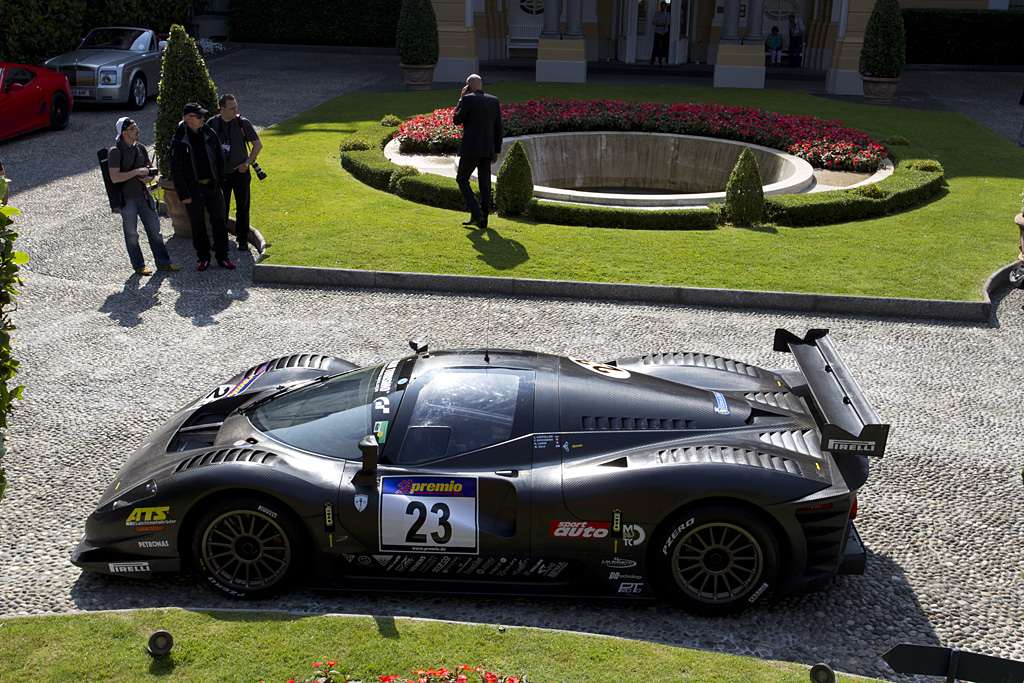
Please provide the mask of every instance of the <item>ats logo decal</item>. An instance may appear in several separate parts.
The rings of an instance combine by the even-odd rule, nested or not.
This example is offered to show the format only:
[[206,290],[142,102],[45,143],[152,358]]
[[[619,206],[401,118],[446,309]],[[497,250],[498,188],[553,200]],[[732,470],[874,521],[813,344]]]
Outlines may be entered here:
[[133,573],[152,572],[148,562],[127,562],[125,563],[109,563],[108,568],[111,573]]
[[145,507],[135,508],[126,519],[126,526],[138,526],[154,522],[160,522],[164,524],[173,524],[177,520],[168,520],[167,515],[169,511],[169,505],[162,507]]
[[606,522],[568,521],[551,521],[551,537],[585,538],[592,539],[606,538],[609,534],[610,523]]
[[838,451],[871,452],[876,449],[876,441],[870,441],[842,440],[834,439],[830,439],[825,450]]

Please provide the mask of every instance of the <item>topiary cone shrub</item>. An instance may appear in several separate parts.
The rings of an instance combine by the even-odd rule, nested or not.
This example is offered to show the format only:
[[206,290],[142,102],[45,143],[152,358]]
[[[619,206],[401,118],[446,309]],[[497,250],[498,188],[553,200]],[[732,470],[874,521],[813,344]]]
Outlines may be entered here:
[[196,102],[210,111],[210,117],[219,109],[216,88],[194,39],[190,37],[182,26],[178,24],[171,26],[170,35],[162,59],[162,74],[157,102],[157,112],[155,124],[156,153],[158,170],[164,178],[171,179],[169,152],[172,138],[182,118],[182,109],[188,102]]
[[499,214],[506,215],[521,215],[525,210],[527,204],[533,197],[533,184],[532,170],[528,157],[518,139],[509,149],[499,168],[495,193],[495,206]]
[[396,30],[396,46],[402,63],[408,65],[433,65],[438,62],[439,46],[437,20],[431,0],[403,0]]
[[725,218],[735,226],[749,226],[758,224],[762,221],[764,213],[764,198],[762,182],[755,157],[749,148],[744,148],[739,157],[731,173],[727,184],[724,210]]
[[906,42],[904,24],[898,0],[877,0],[866,26],[859,62],[859,74],[875,78],[900,78],[906,63]]

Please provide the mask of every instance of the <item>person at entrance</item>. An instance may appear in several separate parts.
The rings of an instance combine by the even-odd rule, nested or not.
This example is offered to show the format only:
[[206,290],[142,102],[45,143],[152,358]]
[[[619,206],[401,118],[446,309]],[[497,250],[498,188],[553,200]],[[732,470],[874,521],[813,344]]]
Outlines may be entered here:
[[659,9],[654,15],[652,21],[654,28],[654,41],[650,63],[654,64],[656,59],[661,66],[667,64],[669,53],[669,34],[671,19],[667,2],[660,2]]
[[[453,124],[463,126],[462,136],[458,151],[459,161],[456,179],[471,214],[470,219],[462,225],[486,228],[491,205],[491,179],[490,166],[496,162],[500,153],[503,137],[500,103],[497,97],[486,94],[483,90],[482,78],[477,74],[470,74],[461,92],[461,97],[453,115]],[[477,173],[481,199],[478,203],[470,185],[470,178],[475,169]]]
[[791,12],[788,17],[789,45],[790,67],[800,67],[802,64],[802,47],[805,28],[804,22]]

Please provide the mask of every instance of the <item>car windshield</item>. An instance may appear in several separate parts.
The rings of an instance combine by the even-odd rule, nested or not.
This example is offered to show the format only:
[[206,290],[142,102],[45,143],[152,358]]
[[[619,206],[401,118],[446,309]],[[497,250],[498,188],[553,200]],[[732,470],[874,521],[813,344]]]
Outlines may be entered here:
[[371,433],[371,405],[375,376],[382,370],[379,366],[353,372],[309,385],[281,396],[259,407],[252,415],[253,424],[262,432],[293,447],[331,457],[345,459],[359,459],[361,455],[358,445],[359,440]]
[[80,49],[130,50],[145,50],[149,42],[146,38],[146,31],[138,29],[118,28],[100,28],[92,31],[82,42]]

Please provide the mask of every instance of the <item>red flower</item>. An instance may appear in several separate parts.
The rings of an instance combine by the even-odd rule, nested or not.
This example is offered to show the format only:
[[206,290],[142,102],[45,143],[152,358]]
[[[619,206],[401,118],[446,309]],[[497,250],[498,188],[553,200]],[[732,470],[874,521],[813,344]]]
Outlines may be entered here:
[[322,663],[320,662],[313,662],[312,664],[313,668],[320,668],[322,665]]
[[339,660],[332,660],[334,661],[328,660],[327,663],[329,666],[333,667],[337,665],[338,661]]
[[488,672],[484,672],[483,676],[486,683],[497,683],[498,678],[495,674]]
[[382,683],[389,683],[397,679],[399,677],[396,675],[383,675],[378,677]]

